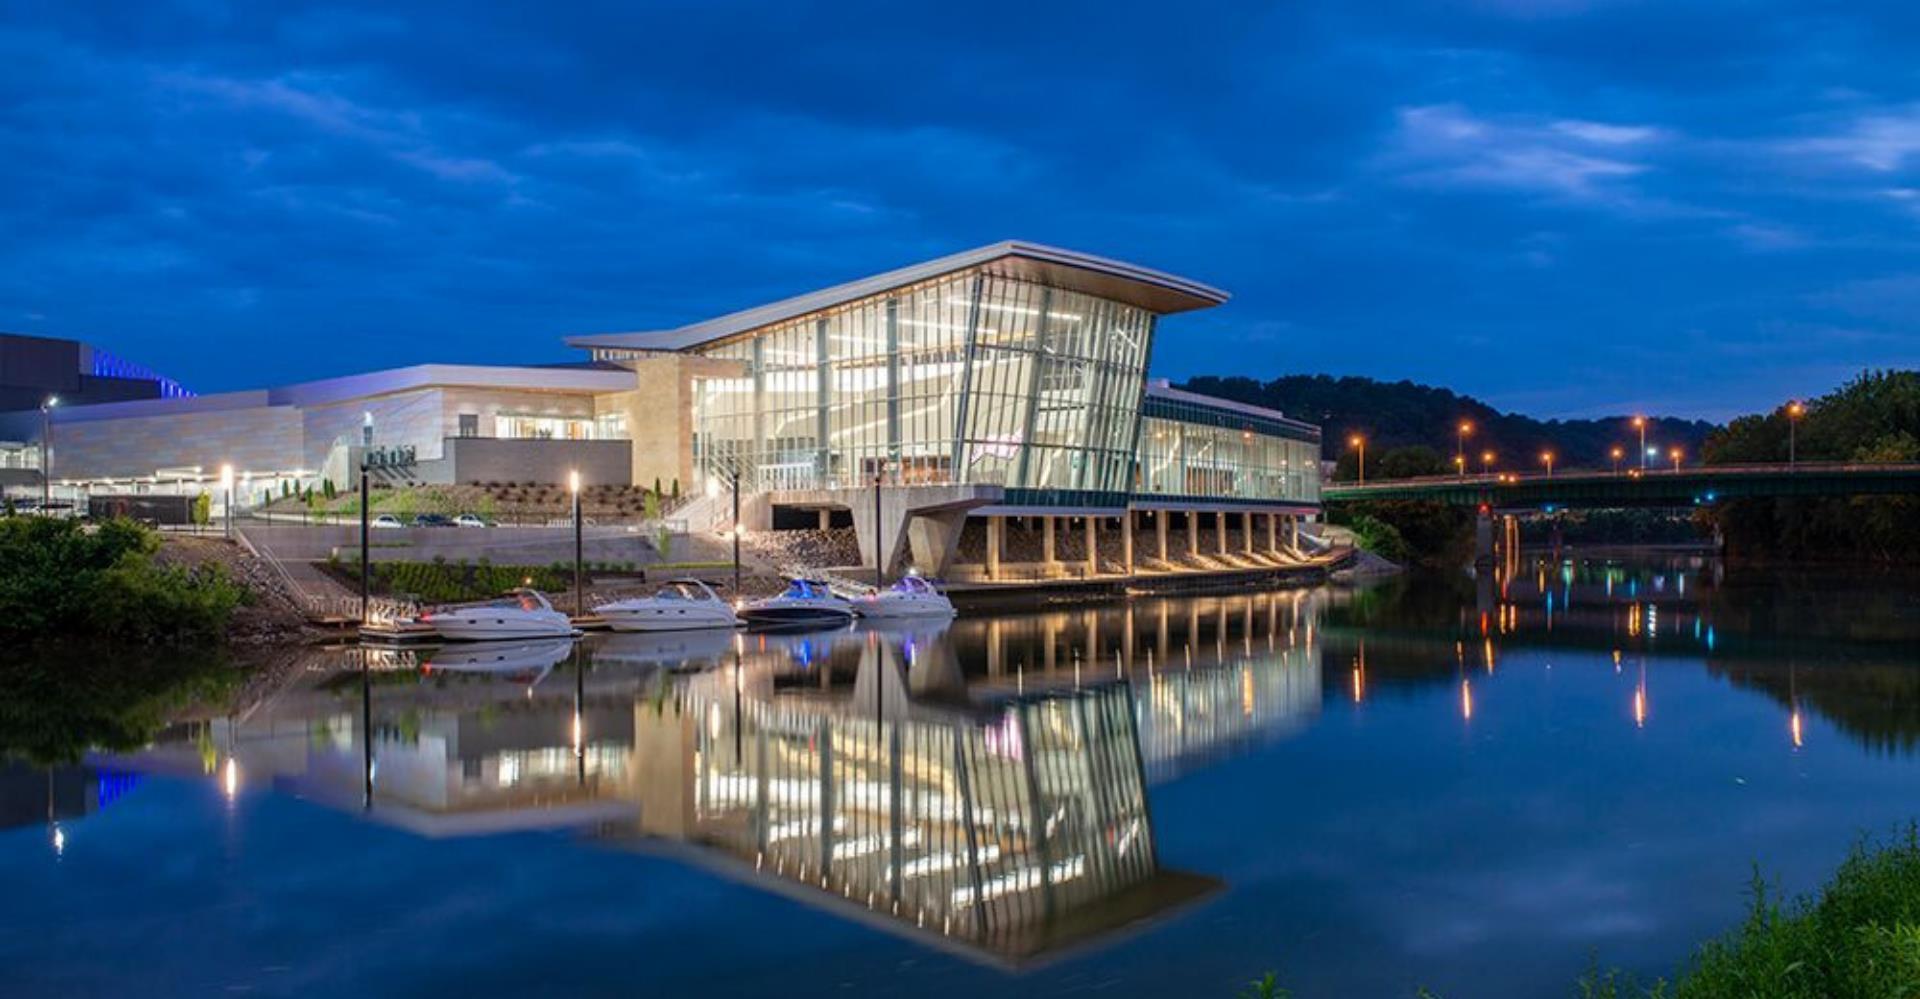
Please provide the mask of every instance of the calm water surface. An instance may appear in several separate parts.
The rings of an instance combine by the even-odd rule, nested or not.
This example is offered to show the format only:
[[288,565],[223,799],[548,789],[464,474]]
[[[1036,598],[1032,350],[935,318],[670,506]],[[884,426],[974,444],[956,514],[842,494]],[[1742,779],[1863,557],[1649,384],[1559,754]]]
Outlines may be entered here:
[[1909,582],[1727,573],[1710,561],[1620,562],[1535,563],[1502,583],[1404,578],[1373,589],[1230,594],[970,616],[946,626],[767,636],[598,636],[584,642],[397,653],[313,652],[238,682],[222,665],[187,655],[130,660],[71,652],[13,659],[0,721],[0,885],[0,994],[331,994],[1232,995],[1244,980],[1274,968],[1299,996],[1411,995],[1421,984],[1453,997],[1560,995],[1591,959],[1657,974],[1739,918],[1754,868],[1791,891],[1814,887],[1862,833],[1884,833],[1920,814],[1920,591]]

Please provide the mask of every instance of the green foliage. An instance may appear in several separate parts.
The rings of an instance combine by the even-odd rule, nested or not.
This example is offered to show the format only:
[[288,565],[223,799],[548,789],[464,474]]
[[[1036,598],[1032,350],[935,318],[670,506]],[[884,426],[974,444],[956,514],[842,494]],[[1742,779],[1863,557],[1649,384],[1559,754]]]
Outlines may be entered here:
[[[1264,383],[1245,377],[1198,377],[1179,387],[1205,394],[1271,408],[1322,425],[1325,456],[1349,462],[1347,442],[1354,433],[1363,434],[1369,442],[1368,478],[1374,479],[1374,456],[1402,446],[1423,445],[1440,454],[1448,471],[1457,447],[1456,428],[1463,418],[1475,424],[1466,446],[1476,468],[1480,451],[1494,450],[1502,468],[1537,467],[1535,460],[1544,449],[1559,454],[1558,468],[1609,468],[1611,447],[1637,445],[1637,433],[1628,426],[1628,415],[1588,420],[1542,420],[1501,412],[1476,399],[1444,389],[1403,381],[1391,383],[1360,377],[1318,376],[1287,376]],[[1648,424],[1648,442],[1684,447],[1694,455],[1714,425],[1703,421],[1656,418]]]
[[648,521],[658,520],[661,513],[661,504],[660,497],[657,490],[645,494],[643,500],[643,518]]
[[681,488],[679,479],[676,477],[672,480],[671,487],[671,496],[673,500],[678,501],[681,497]]
[[1260,978],[1249,981],[1239,994],[1242,999],[1287,999],[1293,994],[1288,990],[1278,985],[1276,973],[1269,971]]
[[17,508],[15,502],[12,497],[5,497],[3,509],[0,509],[0,515],[10,518],[17,515]]
[[656,498],[664,495],[661,480],[657,475],[652,486],[651,492]]
[[149,529],[128,520],[109,520],[89,530],[76,521],[43,518],[14,518],[0,523],[0,635],[24,639],[94,637],[131,642],[204,641],[220,639],[233,609],[244,599],[244,591],[217,566],[194,569],[164,565],[155,560],[160,538]]
[[1361,548],[1388,560],[1404,564],[1413,560],[1415,553],[1396,527],[1371,515],[1362,513],[1354,516],[1348,526],[1352,529]]
[[[1411,445],[1368,454],[1366,476],[1369,482],[1448,474],[1455,471],[1452,461],[1427,445]],[[1334,478],[1339,481],[1353,481],[1358,479],[1358,451],[1349,450],[1341,453],[1336,463]]]
[[655,544],[656,549],[662,560],[671,560],[672,555],[673,537],[670,531],[663,527],[657,532]]
[[324,498],[328,501],[334,500],[337,495],[336,487],[330,478],[322,480],[322,490]]
[[1336,521],[1353,529],[1362,547],[1391,561],[1438,566],[1460,566],[1471,557],[1473,512],[1467,508],[1429,501],[1375,501],[1346,505],[1330,512]]
[[[1867,372],[1834,392],[1805,404],[1805,412],[1794,422],[1785,406],[1767,414],[1741,417],[1707,439],[1705,457],[1709,464],[1787,461],[1791,434],[1799,460],[1883,463],[1920,461],[1920,371]],[[1702,518],[1721,533],[1730,555],[1748,558],[1872,560],[1895,562],[1920,562],[1920,533],[1910,527],[1920,521],[1920,498],[1867,496],[1850,498],[1805,498],[1739,499],[1716,504]]]
[[193,524],[205,526],[211,522],[211,495],[205,491],[201,491],[193,499],[190,510],[190,518]]
[[[377,561],[371,565],[371,587],[376,593],[409,595],[427,603],[443,603],[487,598],[523,585],[550,592],[564,591],[572,586],[571,565],[559,563],[547,566],[494,565],[484,558],[474,563],[449,563],[442,557],[430,562]],[[352,575],[349,581],[357,585],[357,568],[348,569],[330,561],[329,568],[338,574]]]

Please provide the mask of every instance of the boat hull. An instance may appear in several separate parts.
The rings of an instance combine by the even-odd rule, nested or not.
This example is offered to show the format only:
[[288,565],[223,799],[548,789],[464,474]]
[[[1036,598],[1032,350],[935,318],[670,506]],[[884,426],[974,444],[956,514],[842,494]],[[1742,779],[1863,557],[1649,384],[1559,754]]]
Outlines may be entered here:
[[744,608],[738,615],[749,624],[790,626],[805,625],[828,625],[845,624],[854,618],[853,610],[828,607],[807,607],[784,606],[778,607]]
[[730,613],[723,617],[712,613],[676,613],[654,609],[619,610],[602,607],[598,613],[612,630],[623,632],[659,632],[728,629],[739,627],[740,621]]
[[465,617],[443,617],[437,615],[425,622],[433,628],[439,636],[450,641],[497,641],[571,637],[573,632],[572,624],[563,617],[557,619],[507,616]]

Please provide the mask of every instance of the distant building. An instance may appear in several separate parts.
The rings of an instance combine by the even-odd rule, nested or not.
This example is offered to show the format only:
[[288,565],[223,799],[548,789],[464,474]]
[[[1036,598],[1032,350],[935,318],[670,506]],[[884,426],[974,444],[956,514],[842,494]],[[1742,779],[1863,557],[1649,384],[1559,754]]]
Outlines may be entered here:
[[[593,484],[676,483],[697,498],[677,514],[699,529],[728,517],[736,481],[748,526],[769,527],[799,514],[851,514],[870,552],[877,546],[928,571],[945,571],[966,529],[986,530],[986,575],[995,574],[1006,529],[1044,531],[1053,554],[1056,526],[1083,526],[1086,570],[1100,572],[1098,531],[1125,521],[1125,561],[1133,562],[1133,528],[1151,520],[1164,559],[1170,514],[1196,547],[1195,516],[1212,516],[1223,556],[1232,516],[1235,552],[1277,547],[1283,531],[1319,510],[1320,430],[1277,412],[1177,390],[1145,377],[1162,318],[1223,303],[1227,294],[1196,282],[1124,263],[1037,244],[1002,242],[675,329],[572,336],[589,360],[560,366],[425,365],[262,390],[193,397],[156,375],[147,394],[57,407],[52,414],[52,470],[62,491],[198,491],[230,463],[243,483],[241,501],[324,479],[346,487],[363,463],[390,483],[560,482],[572,468]],[[890,491],[881,520],[871,518],[874,483]]]

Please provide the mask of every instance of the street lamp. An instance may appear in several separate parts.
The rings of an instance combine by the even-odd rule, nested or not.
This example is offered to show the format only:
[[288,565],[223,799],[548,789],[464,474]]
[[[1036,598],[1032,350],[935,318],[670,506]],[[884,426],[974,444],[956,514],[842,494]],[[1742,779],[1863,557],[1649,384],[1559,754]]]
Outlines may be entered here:
[[1358,485],[1365,486],[1365,449],[1366,441],[1363,435],[1355,434],[1350,439],[1350,445],[1358,450]]
[[1619,474],[1620,470],[1620,463],[1623,457],[1623,450],[1620,446],[1615,446],[1610,449],[1609,455],[1612,461],[1614,474]]
[[1541,459],[1545,466],[1546,470],[1546,476],[1551,479],[1553,472],[1553,468],[1554,454],[1551,450],[1542,452]]
[[1676,473],[1680,471],[1681,463],[1684,453],[1680,447],[1675,447],[1670,450],[1669,455],[1674,464],[1674,470]]
[[42,480],[42,493],[41,512],[43,516],[50,515],[50,453],[51,411],[59,402],[58,395],[49,395],[40,406],[42,421],[42,430],[40,442],[40,472]]
[[1495,457],[1494,451],[1488,450],[1482,452],[1481,457],[1483,465],[1483,476],[1491,473],[1491,465]]
[[583,554],[583,529],[581,497],[581,477],[577,469],[569,472],[568,484],[571,495],[574,542],[574,615],[576,619],[584,615]]
[[1463,420],[1457,426],[1457,442],[1456,463],[1460,470],[1460,476],[1464,479],[1464,470],[1466,462],[1464,447],[1464,442],[1466,438],[1473,430],[1472,422]]
[[1643,471],[1647,468],[1646,458],[1648,453],[1646,445],[1646,431],[1647,421],[1645,417],[1637,415],[1632,418],[1632,425],[1638,430],[1641,455],[1641,467]]
[[219,483],[224,494],[223,516],[225,537],[227,541],[232,541],[232,532],[233,502],[232,493],[234,482],[234,471],[231,464],[222,464],[220,471]]
[[1786,412],[1789,422],[1789,461],[1790,471],[1797,463],[1797,423],[1800,417],[1804,415],[1805,409],[1804,405],[1798,400],[1793,400],[1786,406]]

